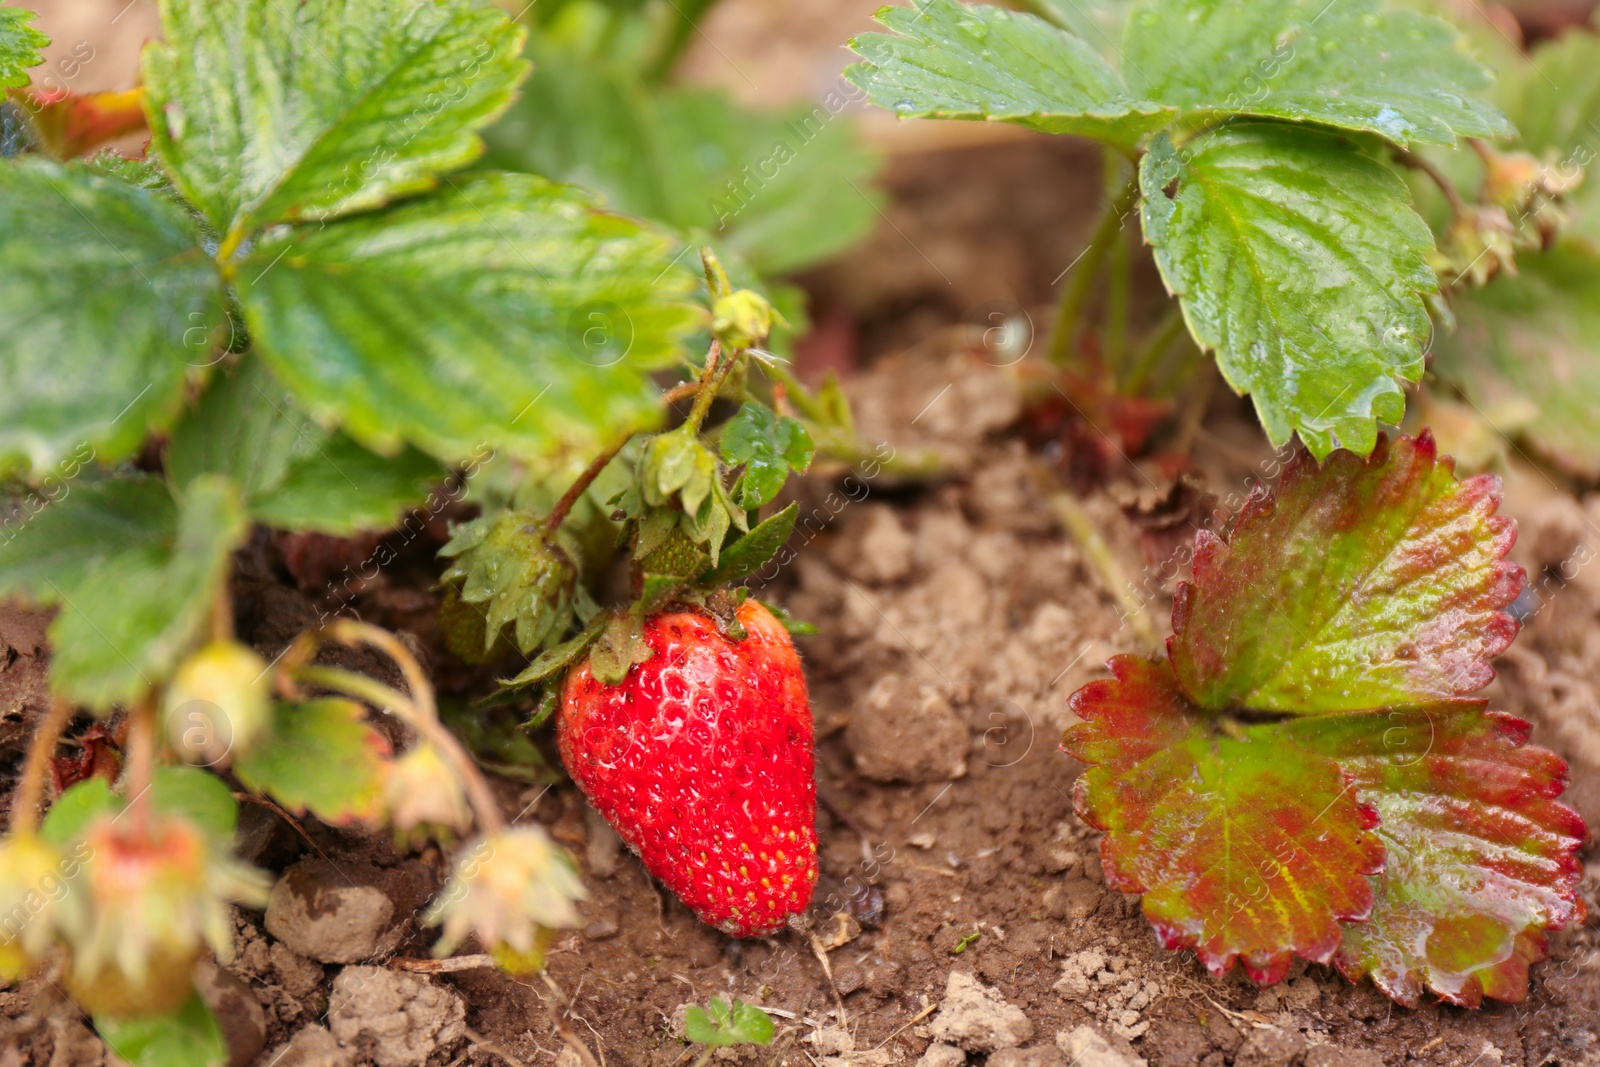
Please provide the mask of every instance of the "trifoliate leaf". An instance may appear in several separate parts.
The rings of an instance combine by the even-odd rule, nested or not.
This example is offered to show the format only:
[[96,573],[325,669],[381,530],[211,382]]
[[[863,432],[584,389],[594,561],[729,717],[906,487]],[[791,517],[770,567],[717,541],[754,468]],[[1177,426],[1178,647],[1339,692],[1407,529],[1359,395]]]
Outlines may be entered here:
[[165,42],[147,47],[144,65],[153,148],[186,196],[222,231],[242,235],[274,221],[326,219],[379,206],[399,196],[434,187],[437,175],[462,167],[482,151],[475,132],[507,105],[528,64],[520,58],[522,32],[501,12],[462,0],[296,0],[161,0]]
[[0,8],[0,88],[23,86],[30,80],[26,69],[41,64],[44,59],[39,50],[49,45],[51,39],[28,25],[37,17],[33,12],[10,7]]
[[1193,577],[1175,598],[1170,656],[1183,687],[1198,704],[1217,710],[1236,707],[1300,714],[1414,704],[1465,695],[1485,686],[1494,676],[1488,662],[1510,645],[1518,626],[1504,610],[1522,589],[1523,568],[1504,559],[1516,536],[1512,520],[1498,516],[1499,482],[1490,475],[1455,480],[1450,459],[1439,460],[1430,435],[1380,445],[1367,460],[1341,451],[1320,467],[1303,455],[1290,463],[1273,492],[1255,495],[1235,519],[1226,541],[1206,531],[1196,537]]
[[1494,137],[1509,132],[1509,124],[1493,106],[1475,96],[1490,86],[1491,74],[1469,54],[1459,34],[1443,20],[1408,10],[1385,10],[1382,0],[1159,0],[1147,0],[1132,13],[1125,35],[1123,73],[1133,93],[1182,109],[1191,118],[1249,114],[1372,132],[1400,145],[1414,142],[1453,145],[1458,136]]
[[579,599],[578,572],[568,545],[561,544],[559,531],[552,535],[538,516],[516,511],[505,511],[463,524],[438,554],[452,561],[440,580],[458,587],[461,600],[480,609],[484,619],[484,653],[507,629],[519,650],[526,656],[567,634],[575,620]]
[[[1526,746],[1528,727],[1463,696],[1492,678],[1485,659],[1510,641],[1515,625],[1498,611],[1520,592],[1521,570],[1503,561],[1513,531],[1493,514],[1498,488],[1490,478],[1455,481],[1426,436],[1381,447],[1366,461],[1342,452],[1319,468],[1301,455],[1273,491],[1248,503],[1226,542],[1208,536],[1197,545],[1193,578],[1177,594],[1169,664],[1123,656],[1111,661],[1113,678],[1080,688],[1069,706],[1086,721],[1067,729],[1062,749],[1093,766],[1079,778],[1074,805],[1107,834],[1101,845],[1109,884],[1146,893],[1145,908],[1167,945],[1193,946],[1212,969],[1225,969],[1237,951],[1259,981],[1281,977],[1291,952],[1340,966],[1354,978],[1369,972],[1390,997],[1414,1005],[1424,986],[1457,1003],[1522,999],[1529,964],[1545,954],[1544,932],[1581,918],[1575,852],[1586,836],[1581,818],[1555,800],[1565,786],[1565,765],[1550,752]],[[1342,945],[1327,940],[1328,919],[1343,920]]]
[[382,807],[384,766],[390,749],[385,738],[366,722],[362,706],[348,700],[331,698],[278,705],[272,733],[235,761],[233,771],[248,788],[268,795],[295,813],[310,812],[324,821],[337,824],[377,819]]
[[1034,16],[991,5],[970,6],[949,0],[916,0],[916,7],[884,7],[875,18],[895,34],[862,34],[849,44],[864,61],[845,70],[846,78],[866,91],[872,101],[900,116],[999,120],[1050,133],[1078,134],[1130,147],[1147,134],[1172,122],[1178,113],[1164,104],[1139,98],[1089,43]]
[[1336,964],[1354,981],[1370,973],[1380,989],[1399,1002],[1415,1008],[1425,988],[1453,1003],[1477,1008],[1484,997],[1519,1002],[1527,993],[1528,965],[1548,954],[1544,932],[1581,920],[1585,911],[1577,889],[1583,869],[1575,853],[1587,839],[1582,817],[1556,799],[1566,786],[1566,764],[1552,752],[1527,744],[1529,724],[1501,713],[1486,712],[1483,701],[1462,700],[1413,708],[1315,717],[1281,727],[1299,742],[1333,757],[1353,778],[1360,800],[1377,808],[1388,858],[1382,877],[1372,880],[1377,902],[1368,920],[1347,925]]
[[786,416],[780,417],[764,404],[746,403],[722,429],[720,443],[722,458],[732,466],[744,465],[744,471],[737,488],[737,500],[744,509],[757,508],[773,499],[782,488],[790,471],[805,472],[809,467],[815,448],[807,429],[797,420]]
[[1177,150],[1164,135],[1155,140],[1140,167],[1145,232],[1167,287],[1180,298],[1191,332],[1205,348],[1215,350],[1221,372],[1237,392],[1250,393],[1269,439],[1282,446],[1295,431],[1319,459],[1339,446],[1366,453],[1376,440],[1375,420],[1399,422],[1404,408],[1403,384],[1420,378],[1430,322],[1421,296],[1438,286],[1425,257],[1434,245],[1431,232],[1411,208],[1405,185],[1393,172],[1332,133],[1271,123],[1246,123],[1204,134]]
[[758,1007],[736,1000],[731,1004],[718,997],[713,997],[704,1009],[695,1004],[688,1007],[684,1022],[684,1035],[687,1040],[704,1044],[711,1048],[716,1048],[747,1044],[762,1046],[770,1045],[776,1031],[770,1015]]
[[1481,413],[1529,403],[1537,414],[1523,427],[1501,427],[1506,434],[1519,432],[1531,449],[1575,476],[1586,480],[1600,477],[1600,325],[1600,252],[1576,241],[1566,241],[1542,255],[1523,257],[1517,275],[1501,275],[1480,289],[1459,291],[1451,304],[1460,326],[1455,334],[1441,337],[1434,367],[1438,376],[1458,387]]
[[42,473],[84,445],[103,463],[116,463],[139,449],[149,431],[166,427],[179,410],[185,383],[200,376],[229,334],[221,281],[188,214],[168,199],[77,164],[62,165],[31,157],[0,167],[0,317],[6,324],[0,335],[0,459],[22,456]]
[[194,410],[176,427],[167,454],[168,477],[180,488],[205,471],[226,474],[242,487],[252,518],[264,524],[294,530],[313,530],[336,535],[388,528],[407,505],[419,503],[448,472],[437,461],[410,447],[391,458],[367,450],[341,432],[327,430],[310,419],[259,358],[248,355],[238,367],[208,389]]
[[0,584],[37,602],[62,606],[49,631],[53,647],[52,686],[57,693],[100,712],[135,698],[167,678],[201,632],[234,551],[249,529],[237,488],[224,479],[211,475],[191,483],[178,506],[160,481],[141,477],[82,484],[23,526],[0,550]]
[[682,299],[695,282],[687,267],[673,262],[669,239],[635,221],[599,211],[589,195],[528,176],[488,174],[453,181],[444,193],[324,227],[283,228],[263,239],[239,267],[237,283],[251,335],[274,372],[314,417],[336,420],[357,442],[389,454],[408,441],[448,463],[479,452],[482,446],[535,458],[562,444],[594,451],[626,429],[658,419],[657,392],[644,373],[670,362],[696,314]]
[[1109,663],[1114,680],[1092,683],[1073,694],[1069,707],[1087,722],[1069,728],[1061,743],[1066,752],[1093,765],[1079,777],[1074,802],[1081,817],[1107,832],[1102,848],[1107,884],[1124,892],[1144,892],[1144,909],[1165,947],[1193,949],[1209,970],[1223,974],[1240,958],[1258,983],[1281,980],[1295,954],[1326,964],[1340,947],[1340,920],[1365,918],[1375,898],[1366,877],[1383,869],[1384,848],[1372,831],[1376,816],[1353,795],[1333,758],[1293,744],[1271,726],[1242,727],[1231,735],[1187,699],[1167,663],[1120,655]]
[[229,1062],[229,1050],[219,1025],[199,994],[194,994],[177,1012],[159,1016],[121,1020],[98,1017],[94,1019],[97,1032],[116,1056],[134,1067],[218,1067]]
[[871,185],[879,155],[858,143],[848,109],[852,101],[837,89],[828,91],[818,104],[769,112],[740,108],[721,91],[644,82],[633,65],[608,65],[537,40],[530,52],[537,65],[515,104],[487,134],[490,165],[533,173],[599,190],[614,209],[710,236],[720,251],[741,257],[763,273],[788,273],[820,261],[856,242],[874,226],[881,195]]

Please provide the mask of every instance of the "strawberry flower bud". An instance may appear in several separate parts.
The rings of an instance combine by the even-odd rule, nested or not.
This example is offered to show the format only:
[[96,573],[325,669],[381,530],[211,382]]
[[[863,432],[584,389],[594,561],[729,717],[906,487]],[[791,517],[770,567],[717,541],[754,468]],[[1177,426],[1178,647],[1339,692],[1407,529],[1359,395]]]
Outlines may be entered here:
[[471,810],[459,778],[446,762],[436,746],[423,740],[392,763],[388,769],[384,785],[385,803],[395,830],[404,838],[416,843],[425,838],[442,836],[436,831],[443,830],[465,833],[472,825]]
[[207,945],[225,962],[231,958],[233,937],[228,905],[235,902],[263,908],[270,883],[265,874],[235,860],[209,835],[185,819],[153,811],[143,818],[125,812],[119,816],[103,815],[86,828],[82,840],[88,853],[69,891],[83,896],[83,911],[64,932],[73,954],[67,983],[75,999],[93,1014],[117,1017],[164,1013],[180,1006],[190,995],[189,969]]
[[65,853],[30,832],[0,841],[0,986],[20,979],[49,948],[58,925],[81,903],[69,890],[68,881],[75,875],[87,849],[81,844]]
[[576,927],[582,923],[573,902],[586,897],[573,862],[539,827],[514,827],[476,839],[459,854],[450,881],[424,917],[429,925],[442,925],[442,935],[435,951],[446,956],[471,934],[505,968],[519,974],[540,969],[551,930]]
[[164,712],[169,745],[187,762],[208,766],[225,765],[233,756],[246,752],[271,722],[271,696],[267,662],[248,648],[234,641],[215,641],[198,650],[180,665],[165,695]]
[[782,317],[765,297],[749,289],[740,289],[717,298],[713,304],[712,332],[725,350],[732,352],[752,347],[761,343],[770,333],[775,322],[783,323]]

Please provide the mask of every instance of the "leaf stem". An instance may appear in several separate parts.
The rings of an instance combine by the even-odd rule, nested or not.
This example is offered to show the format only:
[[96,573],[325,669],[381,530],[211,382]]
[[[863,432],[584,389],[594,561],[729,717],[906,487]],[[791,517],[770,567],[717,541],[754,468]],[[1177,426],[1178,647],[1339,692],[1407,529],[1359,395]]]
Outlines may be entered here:
[[39,809],[44,798],[44,785],[59,738],[72,717],[72,704],[57,697],[36,727],[24,764],[20,781],[13,799],[11,827],[14,834],[32,833],[38,826]]
[[571,509],[604,470],[616,457],[633,437],[635,432],[630,430],[596,457],[569,487],[551,510],[545,520],[546,535],[553,535],[564,521]]
[[1119,238],[1124,219],[1135,208],[1140,192],[1136,169],[1123,189],[1107,202],[1084,250],[1068,269],[1070,275],[1062,292],[1050,341],[1048,356],[1053,365],[1060,367],[1070,363],[1083,309],[1098,279],[1099,268],[1113,241]]
[[1145,385],[1163,356],[1186,327],[1181,305],[1175,300],[1172,305],[1133,361],[1124,384],[1125,391],[1132,395],[1143,395]]
[[156,733],[154,712],[155,690],[151,689],[130,708],[129,726],[127,742],[126,787],[134,825],[141,826],[146,822],[151,805],[149,796],[156,762]]
[[1020,11],[1031,14],[1060,29],[1070,32],[1070,27],[1053,5],[1046,0],[1012,0],[1013,5]]
[[699,381],[695,402],[684,423],[690,434],[697,433],[715,399],[722,380],[736,360],[738,352],[724,360],[720,342],[713,339],[707,356],[706,365]]
[[1466,215],[1467,207],[1452,180],[1427,158],[1409,149],[1394,148],[1395,156],[1397,161],[1408,168],[1418,170],[1429,178],[1441,191],[1449,203],[1453,219],[1458,220]]
[[432,687],[415,658],[393,634],[374,625],[353,620],[338,620],[327,629],[330,636],[346,645],[367,644],[381,651],[397,664],[411,691],[410,697],[368,677],[334,667],[302,666],[297,673],[305,680],[388,706],[408,722],[427,741],[433,744],[451,765],[468,796],[481,831],[489,836],[504,831],[504,819],[481,771],[457,739],[439,720]]
[[1117,602],[1138,638],[1148,645],[1158,646],[1161,642],[1144,605],[1133,592],[1131,584],[1089,515],[1080,502],[1069,493],[1057,493],[1050,498],[1051,507],[1067,531],[1081,546],[1091,566],[1099,575],[1107,590]]

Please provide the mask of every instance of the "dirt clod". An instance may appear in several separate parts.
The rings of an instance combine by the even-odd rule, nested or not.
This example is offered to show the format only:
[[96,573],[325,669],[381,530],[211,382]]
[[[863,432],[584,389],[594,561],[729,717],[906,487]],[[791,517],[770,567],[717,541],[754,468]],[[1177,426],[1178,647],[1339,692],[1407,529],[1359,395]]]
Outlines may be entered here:
[[963,1067],[967,1061],[966,1054],[958,1047],[940,1042],[936,1042],[929,1045],[917,1062],[915,1067]]
[[262,1006],[250,987],[233,973],[207,960],[197,967],[194,976],[196,988],[217,1022],[229,1052],[228,1067],[246,1067],[254,1061],[264,1046],[266,1037],[266,1019]]
[[1272,1027],[1255,1029],[1247,1038],[1235,1058],[1235,1067],[1287,1067],[1301,1056],[1305,1048],[1304,1038],[1296,1031]]
[[264,1058],[275,1067],[353,1067],[358,1056],[353,1049],[343,1048],[331,1032],[321,1025],[311,1024],[297,1032],[292,1040],[276,1048]]
[[1323,1044],[1314,1046],[1307,1051],[1304,1061],[1304,1067],[1385,1067],[1382,1057],[1370,1050],[1350,1049]]
[[342,1045],[359,1048],[378,1067],[422,1067],[433,1053],[450,1049],[465,1037],[465,1003],[455,991],[423,977],[370,966],[346,967],[334,981],[327,1015],[331,1029]]
[[388,879],[378,870],[357,865],[335,864],[316,858],[301,861],[284,873],[272,890],[264,920],[268,932],[302,956],[326,963],[353,963],[395,950],[403,934],[402,924],[396,920],[396,904],[385,890]]
[[857,705],[844,735],[860,773],[873,780],[918,783],[958,778],[966,774],[967,727],[935,687],[917,683],[898,673],[882,676]]
[[986,1067],[1069,1067],[1069,1062],[1063,1053],[1054,1046],[1045,1045],[1021,1049],[1010,1049],[1002,1050],[989,1058]]
[[1056,1035],[1056,1045],[1075,1067],[1147,1067],[1143,1058],[1128,1057],[1114,1049],[1106,1039],[1089,1026],[1080,1026],[1070,1032],[1062,1031]]
[[953,971],[949,976],[942,1006],[931,1022],[930,1031],[935,1040],[953,1044],[969,1052],[988,1053],[1022,1044],[1033,1036],[1033,1025],[1020,1009],[1004,1001],[998,991],[981,983],[971,975]]

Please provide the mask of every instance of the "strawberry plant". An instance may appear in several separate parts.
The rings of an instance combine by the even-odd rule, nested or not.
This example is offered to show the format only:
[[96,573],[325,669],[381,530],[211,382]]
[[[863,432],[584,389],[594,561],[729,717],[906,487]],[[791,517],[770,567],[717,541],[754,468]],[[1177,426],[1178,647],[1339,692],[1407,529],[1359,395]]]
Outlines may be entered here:
[[[1512,136],[1507,116],[1480,95],[1492,81],[1459,34],[1440,19],[1367,0],[1354,4],[1252,2],[1226,5],[1203,0],[1096,6],[1027,4],[1035,14],[945,0],[920,0],[914,8],[885,8],[878,18],[893,34],[863,34],[852,43],[862,60],[845,74],[898,116],[1009,122],[1039,131],[1093,138],[1105,144],[1116,181],[1101,222],[1064,281],[1050,354],[1060,364],[1075,356],[1083,312],[1109,255],[1121,247],[1124,216],[1137,215],[1177,309],[1113,369],[1118,390],[1168,392],[1187,377],[1169,354],[1184,327],[1236,391],[1250,396],[1271,441],[1280,446],[1296,434],[1319,459],[1340,446],[1364,454],[1372,449],[1378,424],[1401,420],[1406,387],[1422,378],[1433,327],[1430,305],[1448,327],[1445,297],[1482,281],[1484,222],[1495,195],[1516,197],[1523,212],[1542,205],[1541,224],[1555,227],[1573,176],[1553,182],[1537,167],[1515,189],[1487,188],[1482,205],[1466,203],[1434,157],[1445,150],[1502,158],[1484,139]],[[1437,243],[1404,180],[1413,170],[1439,181],[1454,208]],[[1126,323],[1106,326],[1119,337]]]
[[[151,135],[148,158],[64,159],[127,124],[77,122],[103,101],[73,98],[66,113],[23,95],[7,118],[27,124],[0,165],[0,372],[5,379],[0,455],[14,508],[0,548],[0,592],[52,610],[51,709],[35,730],[0,862],[0,958],[6,979],[53,967],[121,1056],[141,1063],[218,1061],[221,1038],[188,974],[201,953],[232,951],[227,904],[262,906],[265,876],[230,855],[238,789],[303,817],[390,827],[402,841],[463,839],[451,881],[428,913],[444,953],[471,937],[509,971],[538,969],[553,931],[578,924],[574,866],[537,826],[507,825],[472,758],[441,722],[430,681],[407,648],[386,631],[344,619],[305,634],[271,662],[237,639],[229,588],[233,556],[259,527],[340,535],[386,528],[442,480],[491,466],[525,473],[524,504],[567,470],[563,456],[603,454],[544,518],[545,538],[527,539],[519,512],[492,512],[449,550],[460,570],[458,605],[503,598],[479,634],[507,625],[516,647],[614,648],[620,664],[640,651],[617,637],[658,627],[648,613],[670,604],[707,610],[709,591],[748,573],[776,549],[795,513],[752,521],[813,447],[791,404],[806,406],[820,432],[843,425],[834,393],[813,397],[774,365],[768,400],[748,367],[778,316],[761,296],[731,287],[711,257],[711,313],[695,310],[685,250],[668,230],[605,210],[596,194],[527,174],[460,170],[483,151],[476,132],[506,108],[528,70],[520,27],[469,0],[420,0],[408,5],[165,0],[162,41],[146,46],[140,104]],[[585,495],[622,440],[662,420],[663,396],[651,373],[678,364],[700,376],[664,398],[697,397],[689,424],[648,444],[639,469],[653,479],[628,504],[640,545],[680,553],[639,554],[646,597],[633,613],[602,614],[574,580],[562,519],[605,521]],[[783,752],[794,870],[783,914],[803,906],[812,881],[809,706],[787,634],[759,605],[717,593],[719,656],[775,655],[790,681],[778,698],[795,732]],[[110,719],[108,763],[43,806],[58,740],[80,714]],[[13,9],[0,10],[0,83],[18,87],[46,41]],[[402,687],[327,665],[324,648],[364,644],[391,660]],[[696,436],[719,391],[744,402],[714,454]],[[395,753],[368,708],[401,718],[417,738]],[[697,326],[716,339],[701,371],[684,346]]]
[[1067,729],[1061,748],[1090,766],[1077,781],[1075,807],[1105,834],[1101,850],[1109,885],[1144,895],[1144,909],[1165,946],[1191,949],[1216,973],[1240,961],[1258,983],[1281,979],[1294,955],[1336,966],[1354,980],[1368,974],[1393,999],[1414,1007],[1425,989],[1453,1003],[1477,1007],[1485,996],[1514,1002],[1526,996],[1528,967],[1547,953],[1546,932],[1583,919],[1577,850],[1587,838],[1582,818],[1557,800],[1566,783],[1566,765],[1551,752],[1527,745],[1529,726],[1471,695],[1493,679],[1489,661],[1513,640],[1517,625],[1504,610],[1522,589],[1522,568],[1504,561],[1516,531],[1497,514],[1498,484],[1490,475],[1457,480],[1427,434],[1379,443],[1368,459],[1340,450],[1320,466],[1302,452],[1272,491],[1257,491],[1224,536],[1198,534],[1192,578],[1176,595],[1166,661],[1123,655],[1109,662],[1113,677],[1078,689],[1069,705],[1084,722]]

